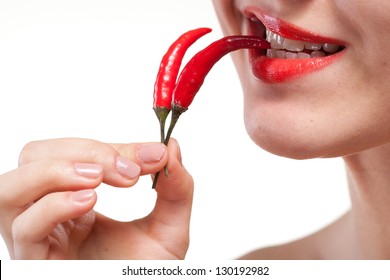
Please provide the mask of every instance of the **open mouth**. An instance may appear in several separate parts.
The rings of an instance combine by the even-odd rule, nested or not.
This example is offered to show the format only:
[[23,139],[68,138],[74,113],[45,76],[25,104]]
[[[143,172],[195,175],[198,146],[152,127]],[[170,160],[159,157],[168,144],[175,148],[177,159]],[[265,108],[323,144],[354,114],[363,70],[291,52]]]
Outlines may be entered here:
[[[299,34],[291,35],[287,38],[274,32],[263,24],[257,17],[251,16],[249,19],[249,32],[253,35],[261,36],[271,44],[271,48],[266,51],[266,56],[270,58],[293,59],[303,59],[323,57],[331,55],[341,51],[345,48],[343,45],[329,42],[321,42],[325,39],[320,39],[315,36],[316,38],[308,38],[311,36],[303,35],[301,39],[302,40],[290,39],[291,37],[298,38]],[[275,26],[274,22],[271,26],[271,28]],[[280,26],[277,31],[281,32]],[[283,33],[287,34],[286,29]]]
[[266,40],[271,43],[271,49],[267,49],[267,57],[272,58],[295,59],[303,59],[320,57],[324,57],[328,55],[332,55],[342,49],[342,46],[336,44],[326,43],[323,44],[319,43],[314,43],[301,41],[297,41],[285,38],[267,29],[266,34],[267,32]]
[[246,19],[246,33],[264,38],[271,44],[271,48],[265,51],[250,51],[250,60],[254,76],[259,79],[266,82],[281,82],[320,70],[336,61],[345,53],[346,47],[344,43],[337,39],[322,36],[303,29],[274,17],[256,8],[249,8],[244,13]]

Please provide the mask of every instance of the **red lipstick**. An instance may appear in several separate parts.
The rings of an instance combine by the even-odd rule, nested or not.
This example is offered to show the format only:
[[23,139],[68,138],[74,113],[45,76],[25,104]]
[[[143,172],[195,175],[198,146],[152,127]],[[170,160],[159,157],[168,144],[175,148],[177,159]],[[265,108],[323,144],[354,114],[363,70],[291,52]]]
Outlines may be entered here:
[[248,19],[248,32],[252,35],[265,35],[265,27],[270,31],[284,38],[304,42],[320,44],[332,44],[339,45],[341,50],[335,53],[327,53],[322,57],[316,57],[296,59],[277,58],[273,58],[266,56],[262,53],[254,51],[250,51],[250,60],[252,71],[255,77],[264,82],[271,83],[279,83],[292,80],[314,72],[318,71],[340,59],[345,52],[345,43],[337,39],[326,37],[319,35],[277,18],[254,7],[246,9],[245,14]]

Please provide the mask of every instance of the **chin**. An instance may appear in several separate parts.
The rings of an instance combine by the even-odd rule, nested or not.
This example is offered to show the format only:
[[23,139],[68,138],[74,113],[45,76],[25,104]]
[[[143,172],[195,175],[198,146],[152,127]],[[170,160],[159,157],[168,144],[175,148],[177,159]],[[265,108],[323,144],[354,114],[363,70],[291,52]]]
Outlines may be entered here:
[[343,156],[357,151],[357,146],[350,145],[350,141],[346,141],[347,138],[339,137],[334,137],[334,134],[321,133],[315,126],[295,126],[288,123],[282,124],[276,124],[272,121],[266,122],[263,120],[245,117],[245,124],[246,130],[253,142],[261,148],[275,155],[288,158],[301,160],[305,159],[322,158],[330,158]]
[[282,157],[300,160],[319,158],[326,158],[345,157],[383,146],[390,143],[389,137],[385,137],[374,133],[370,133],[366,130],[354,133],[337,131],[337,128],[322,131],[314,126],[310,127],[299,127],[287,124],[283,126],[275,126],[271,122],[265,125],[265,122],[259,122],[255,120],[245,118],[245,126],[248,134],[254,143],[261,148],[271,153]]
[[321,154],[323,154],[319,150],[315,149],[305,141],[300,141],[296,138],[292,139],[292,138],[285,135],[281,135],[272,131],[263,131],[259,129],[247,129],[248,134],[254,143],[261,148],[275,155],[288,158],[300,160],[307,159],[322,157]]

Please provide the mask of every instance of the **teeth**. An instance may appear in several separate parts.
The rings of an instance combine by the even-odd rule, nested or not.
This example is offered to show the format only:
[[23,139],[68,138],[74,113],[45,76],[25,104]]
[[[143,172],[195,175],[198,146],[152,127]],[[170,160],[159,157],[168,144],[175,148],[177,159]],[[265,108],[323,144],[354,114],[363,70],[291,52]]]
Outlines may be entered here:
[[287,51],[298,52],[302,52],[304,49],[305,43],[300,41],[296,41],[288,39],[285,39],[284,44],[284,49],[289,50]]
[[267,56],[270,58],[286,58],[286,51],[274,49],[268,49],[267,52]]
[[301,52],[297,54],[297,58],[300,59],[307,59],[312,57],[309,53],[305,53]]
[[273,58],[298,59],[303,59],[317,57],[322,57],[326,56],[326,53],[333,53],[337,52],[340,48],[340,46],[333,44],[327,43],[323,44],[315,43],[310,43],[306,42],[287,39],[267,29],[266,32],[266,39],[271,45],[271,49],[268,49],[267,54],[268,57]]
[[311,57],[324,57],[326,56],[325,52],[321,51],[313,51],[311,55]]
[[305,43],[305,49],[310,50],[316,51],[321,50],[322,46],[321,44],[311,43]]
[[323,46],[323,49],[328,52],[332,53],[336,52],[339,48],[339,46],[337,45],[325,43]]

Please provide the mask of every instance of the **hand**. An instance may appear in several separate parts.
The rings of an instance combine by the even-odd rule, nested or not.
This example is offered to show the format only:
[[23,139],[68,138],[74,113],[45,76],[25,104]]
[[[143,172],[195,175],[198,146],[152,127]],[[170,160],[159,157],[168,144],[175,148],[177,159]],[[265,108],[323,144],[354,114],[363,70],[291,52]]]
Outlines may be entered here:
[[[170,141],[168,147],[158,143],[138,144],[106,144],[95,141],[82,139],[57,139],[28,143],[21,152],[18,168],[0,176],[0,231],[7,245],[11,258],[18,259],[183,259],[188,248],[189,240],[189,223],[191,211],[193,190],[193,179],[182,165],[179,147],[175,140]],[[108,218],[92,210],[97,198],[94,189],[103,182],[116,187],[129,187],[135,185],[141,175],[154,174],[167,165],[170,177],[160,176],[156,189],[157,197],[154,209],[147,217],[130,222],[119,222]]]

